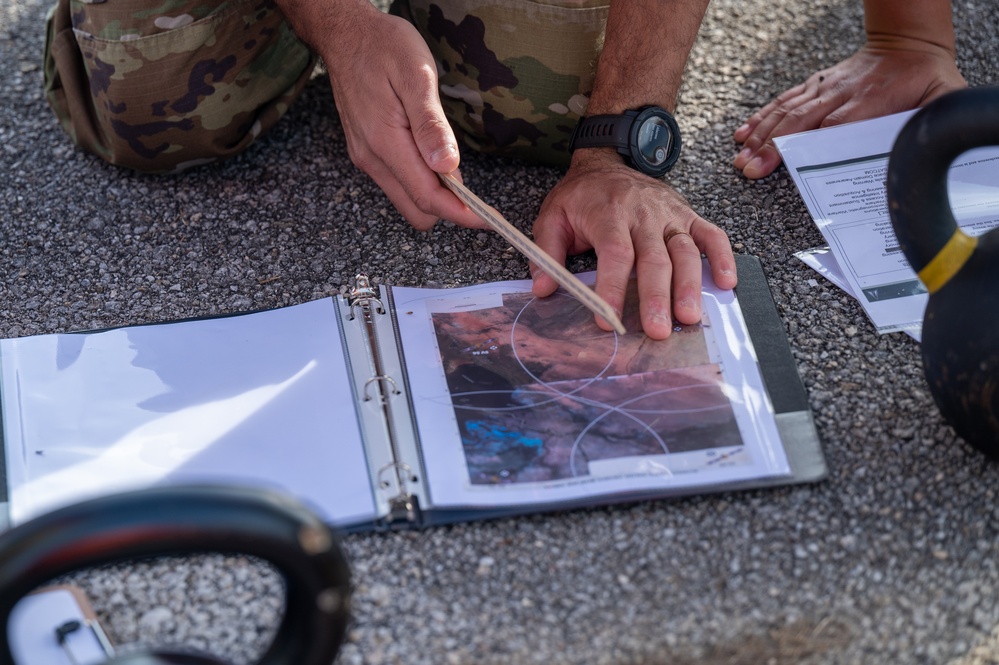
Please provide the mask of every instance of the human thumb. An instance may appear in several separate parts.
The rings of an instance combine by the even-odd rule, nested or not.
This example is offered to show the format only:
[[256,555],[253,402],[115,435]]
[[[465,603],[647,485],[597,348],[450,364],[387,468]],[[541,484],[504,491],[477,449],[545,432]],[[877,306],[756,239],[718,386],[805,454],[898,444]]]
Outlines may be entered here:
[[415,126],[414,139],[424,160],[433,171],[440,173],[449,173],[457,169],[460,160],[457,142],[449,125],[443,115],[431,114],[423,122]]

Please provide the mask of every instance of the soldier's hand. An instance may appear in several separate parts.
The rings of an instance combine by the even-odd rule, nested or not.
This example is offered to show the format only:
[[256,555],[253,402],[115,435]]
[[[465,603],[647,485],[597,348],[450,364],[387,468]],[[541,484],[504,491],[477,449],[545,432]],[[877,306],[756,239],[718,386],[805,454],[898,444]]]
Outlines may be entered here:
[[950,91],[966,87],[966,82],[958,70],[952,52],[943,47],[914,40],[887,40],[883,43],[871,39],[852,57],[814,74],[803,83],[786,91],[749,118],[734,134],[735,140],[744,146],[732,162],[747,178],[758,179],[770,174],[781,164],[781,158],[772,141],[775,137],[877,117],[916,108]]
[[328,69],[335,103],[341,117],[352,162],[376,181],[399,212],[415,227],[422,230],[430,228],[441,218],[476,229],[485,225],[439,182],[436,173],[454,172],[460,163],[457,143],[439,102],[436,66],[423,38],[408,21],[379,11],[367,0],[358,4],[349,2],[337,7],[334,27],[313,39]]
[[[558,260],[564,261],[567,255],[594,249],[598,259],[596,290],[618,313],[622,311],[627,284],[633,269],[637,272],[642,327],[649,337],[661,339],[670,335],[674,319],[680,323],[693,324],[701,321],[701,300],[702,252],[708,257],[715,285],[726,290],[736,285],[736,267],[730,244],[724,231],[698,216],[678,193],[663,181],[646,176],[625,165],[613,149],[589,149],[575,152],[569,172],[546,197],[534,226],[534,236],[539,246]],[[533,292],[540,297],[548,295],[558,287],[549,276],[535,271]],[[598,323],[607,329],[607,324],[598,319]]]

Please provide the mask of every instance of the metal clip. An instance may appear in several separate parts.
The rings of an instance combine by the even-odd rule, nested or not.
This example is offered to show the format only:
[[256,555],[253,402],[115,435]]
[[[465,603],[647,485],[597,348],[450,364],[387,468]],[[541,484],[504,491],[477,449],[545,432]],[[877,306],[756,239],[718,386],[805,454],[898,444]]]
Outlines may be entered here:
[[404,494],[396,497],[390,500],[390,512],[387,518],[388,523],[403,521],[412,523],[417,521],[418,517],[418,498],[410,494]]
[[390,512],[386,519],[389,523],[400,521],[415,522],[418,518],[419,510],[417,497],[410,493],[408,489],[408,483],[418,481],[409,465],[402,462],[392,462],[381,467],[377,473],[379,488],[390,488],[393,481],[382,477],[387,472],[394,471],[395,479],[398,489],[398,494],[389,500]]
[[347,290],[343,295],[346,299],[350,308],[350,313],[349,320],[355,320],[354,307],[360,307],[363,315],[370,316],[373,302],[376,306],[373,311],[379,314],[384,314],[385,310],[379,298],[378,288],[372,285],[367,275],[363,274],[359,274],[355,276],[354,285]]

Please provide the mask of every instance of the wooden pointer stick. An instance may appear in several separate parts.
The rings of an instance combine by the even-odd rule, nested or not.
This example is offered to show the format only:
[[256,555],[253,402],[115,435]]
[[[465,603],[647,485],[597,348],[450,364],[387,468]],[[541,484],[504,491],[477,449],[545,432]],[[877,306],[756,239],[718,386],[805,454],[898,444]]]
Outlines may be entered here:
[[485,203],[451,174],[437,174],[441,180],[464,204],[498,233],[523,255],[532,261],[595,314],[603,318],[620,334],[625,334],[626,330],[613,308],[601,297],[555,260],[509,222],[496,210]]

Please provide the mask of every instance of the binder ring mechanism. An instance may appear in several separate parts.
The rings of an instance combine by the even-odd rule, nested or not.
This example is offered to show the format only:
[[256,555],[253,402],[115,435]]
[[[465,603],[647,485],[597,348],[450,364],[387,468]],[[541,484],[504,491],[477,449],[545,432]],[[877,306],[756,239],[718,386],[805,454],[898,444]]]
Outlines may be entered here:
[[386,473],[393,472],[398,486],[398,494],[389,501],[390,508],[389,523],[399,521],[411,523],[416,521],[418,516],[418,500],[408,489],[408,482],[416,483],[418,479],[409,465],[403,462],[390,462],[379,469],[377,475],[379,488],[386,489],[391,486],[392,482],[384,477]]
[[[358,274],[355,278],[353,287],[344,287],[345,293],[342,294],[347,300],[350,310],[349,320],[355,320],[355,307],[359,307],[364,318],[370,322],[372,311],[378,314],[385,314],[385,309],[379,297],[378,288],[371,284],[367,275]],[[372,303],[377,306],[372,310]]]
[[[374,334],[370,327],[373,322],[372,313],[385,314],[385,309],[380,299],[377,287],[372,285],[367,275],[359,274],[355,276],[354,285],[349,288],[345,287],[343,295],[348,303],[350,312],[348,320],[355,320],[355,308],[359,308],[363,319],[369,326],[370,334]],[[363,401],[370,401],[369,388],[370,383],[385,381],[389,384],[391,394],[401,394],[397,384],[392,377],[380,372],[366,380],[363,389]]]
[[[373,383],[379,383],[381,402],[388,428],[388,438],[393,460],[399,460],[399,456],[391,404],[387,396],[402,394],[395,380],[385,372],[378,351],[378,337],[373,315],[387,313],[380,299],[377,287],[372,285],[366,274],[357,274],[354,280],[354,285],[341,291],[349,307],[348,320],[355,320],[355,308],[359,308],[367,333],[367,349],[372,369],[372,376],[365,381],[363,388],[363,401],[370,401],[369,386]],[[407,463],[393,461],[381,467],[376,474],[379,489],[386,490],[394,484],[387,474],[394,474],[397,494],[389,500],[389,512],[384,522],[390,525],[397,522],[416,523],[419,518],[418,497],[410,492],[409,483],[417,484],[419,480]],[[391,390],[386,390],[383,381]]]

